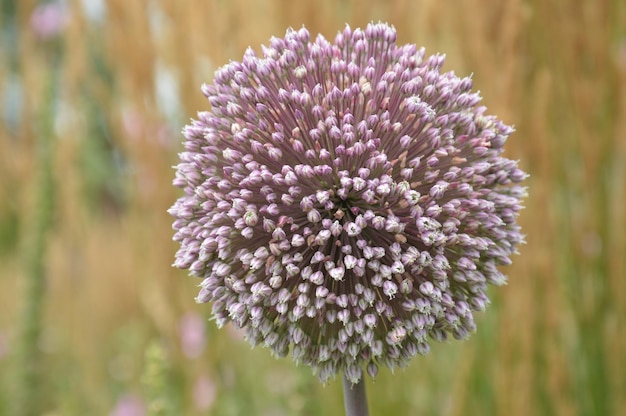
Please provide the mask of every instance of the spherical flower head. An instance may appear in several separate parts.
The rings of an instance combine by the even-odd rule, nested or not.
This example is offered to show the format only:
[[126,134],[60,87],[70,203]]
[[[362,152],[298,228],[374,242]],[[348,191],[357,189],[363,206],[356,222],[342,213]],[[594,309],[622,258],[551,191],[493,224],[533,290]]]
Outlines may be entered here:
[[406,365],[414,355],[428,353],[430,340],[463,339],[475,330],[473,311],[482,311],[489,302],[486,292],[489,284],[500,285],[507,280],[497,267],[510,264],[510,256],[524,239],[516,222],[525,188],[519,185],[527,175],[512,161],[500,156],[512,128],[486,113],[478,94],[471,91],[473,81],[442,70],[443,55],[428,56],[414,45],[397,46],[395,28],[381,23],[368,25],[365,30],[345,28],[331,43],[320,35],[312,42],[306,29],[288,30],[283,39],[272,38],[259,57],[249,48],[240,62],[231,62],[216,71],[213,84],[202,87],[212,107],[183,129],[185,151],[181,153],[174,183],[185,192],[169,211],[174,218],[175,241],[181,244],[174,264],[203,279],[197,302],[211,302],[213,315],[219,327],[231,322],[244,329],[250,344],[267,346],[278,356],[292,355],[294,360],[312,366],[323,382],[342,370],[353,383],[360,381],[364,369],[374,378],[381,364],[390,368]]

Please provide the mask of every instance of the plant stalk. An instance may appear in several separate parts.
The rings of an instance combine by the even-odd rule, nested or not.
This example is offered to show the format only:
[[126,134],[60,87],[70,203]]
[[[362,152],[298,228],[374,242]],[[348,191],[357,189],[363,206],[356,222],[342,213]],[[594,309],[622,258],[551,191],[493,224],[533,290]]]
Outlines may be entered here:
[[345,413],[346,416],[369,416],[366,393],[364,377],[363,376],[357,384],[352,384],[347,378],[344,373],[343,380],[344,401]]
[[53,175],[53,103],[56,91],[55,76],[56,72],[52,70],[43,100],[44,104],[39,117],[39,125],[36,131],[37,139],[35,146],[35,167],[38,171],[35,176],[35,205],[29,221],[24,243],[24,265],[25,269],[22,314],[18,326],[18,343],[15,361],[16,373],[13,381],[16,392],[12,402],[16,415],[40,415],[44,393],[45,372],[43,370],[43,358],[40,347],[43,328],[44,303],[46,296],[46,277],[47,269],[45,261],[48,245],[47,237],[52,226],[55,194],[55,185]]

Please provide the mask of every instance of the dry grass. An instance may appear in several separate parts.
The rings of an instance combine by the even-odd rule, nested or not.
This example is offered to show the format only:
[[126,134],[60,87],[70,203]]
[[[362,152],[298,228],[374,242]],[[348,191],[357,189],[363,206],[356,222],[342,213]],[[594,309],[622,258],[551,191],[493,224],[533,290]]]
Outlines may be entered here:
[[[428,52],[447,52],[447,68],[462,74],[472,73],[490,111],[517,127],[507,152],[531,173],[529,197],[521,219],[528,242],[508,270],[511,284],[494,294],[494,307],[480,319],[478,334],[468,343],[441,346],[394,377],[384,372],[369,389],[373,414],[610,415],[626,408],[626,330],[626,233],[626,7],[622,1],[526,0],[408,1],[185,1],[109,0],[104,21],[87,20],[79,0],[69,1],[71,16],[59,40],[40,41],[28,26],[35,0],[20,0],[14,14],[4,6],[3,22],[16,18],[16,43],[2,45],[0,76],[4,92],[19,79],[22,90],[21,119],[12,124],[5,118],[0,128],[0,336],[9,339],[9,354],[0,357],[0,366],[7,367],[14,351],[20,309],[23,305],[24,251],[36,198],[38,120],[44,112],[54,111],[54,127],[46,133],[53,142],[54,220],[44,261],[47,275],[43,340],[45,394],[41,408],[51,414],[107,414],[124,391],[142,394],[143,349],[154,339],[165,340],[179,408],[196,415],[190,393],[195,378],[206,373],[219,393],[208,414],[338,414],[341,404],[338,384],[323,388],[311,381],[307,369],[295,369],[289,361],[273,361],[266,350],[254,350],[208,324],[208,351],[199,359],[186,359],[179,344],[179,320],[187,311],[207,315],[208,308],[194,305],[195,282],[170,267],[175,249],[166,210],[178,195],[170,185],[180,140],[179,129],[198,110],[208,107],[198,88],[220,64],[240,58],[248,44],[257,49],[273,35],[282,35],[287,27],[305,26],[330,38],[347,22],[354,28],[379,19],[396,25],[400,41],[425,45]],[[12,379],[0,375],[0,400],[10,400]],[[42,98],[53,83],[58,89],[54,108]],[[3,100],[4,114],[18,102]],[[3,23],[3,38],[10,28]]]

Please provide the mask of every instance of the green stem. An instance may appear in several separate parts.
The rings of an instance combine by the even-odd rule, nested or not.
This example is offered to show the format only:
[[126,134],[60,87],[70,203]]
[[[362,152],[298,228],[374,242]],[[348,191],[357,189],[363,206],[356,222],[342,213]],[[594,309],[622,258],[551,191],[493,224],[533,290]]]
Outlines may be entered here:
[[344,402],[345,412],[346,416],[369,416],[364,379],[363,376],[357,384],[352,384],[344,374],[343,379]]
[[39,122],[36,128],[37,139],[35,144],[34,165],[37,170],[35,178],[35,205],[26,229],[24,253],[24,265],[25,271],[23,293],[23,307],[18,328],[18,343],[16,361],[17,374],[14,383],[16,390],[13,404],[16,415],[27,416],[41,414],[43,395],[44,373],[42,369],[43,359],[40,348],[40,339],[42,334],[44,301],[45,303],[47,236],[52,226],[54,202],[53,155],[53,121],[56,71],[54,67],[50,72],[46,91],[43,95],[43,105],[38,118]]

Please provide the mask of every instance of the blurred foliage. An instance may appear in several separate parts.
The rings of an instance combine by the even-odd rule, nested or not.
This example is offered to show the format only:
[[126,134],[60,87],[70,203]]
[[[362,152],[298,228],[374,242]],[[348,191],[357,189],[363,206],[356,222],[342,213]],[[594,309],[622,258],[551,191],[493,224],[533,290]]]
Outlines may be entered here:
[[[206,339],[201,355],[190,355],[183,345],[186,334],[180,320],[189,314],[208,317],[211,308],[193,303],[197,282],[170,267],[175,249],[167,209],[179,195],[171,185],[184,123],[208,105],[198,89],[221,63],[240,59],[248,44],[257,49],[273,35],[282,36],[286,28],[306,25],[312,34],[321,33],[331,40],[346,22],[355,27],[383,19],[396,26],[400,40],[447,53],[446,67],[461,75],[471,73],[490,111],[517,127],[506,152],[530,173],[530,196],[520,221],[529,237],[509,269],[510,285],[492,292],[493,306],[478,321],[478,331],[469,342],[435,345],[429,357],[415,359],[408,369],[392,374],[384,369],[368,389],[371,415],[489,415],[618,415],[626,409],[626,233],[626,4],[620,0],[514,0],[410,1],[354,0],[286,1],[80,0],[40,3],[34,0],[0,1],[0,362],[0,389],[0,414],[10,414],[15,397],[28,388],[14,377],[25,372],[25,353],[36,357],[40,413],[50,415],[108,414],[121,416],[148,414],[156,391],[175,415],[325,415],[342,413],[341,382],[321,386],[307,368],[297,367],[289,360],[273,360],[266,349],[251,349],[233,328],[218,331],[208,320],[195,336]],[[39,321],[34,338],[24,337],[24,311],[32,310]],[[50,221],[37,241],[37,221]],[[41,143],[47,143],[49,154],[41,159]]]

